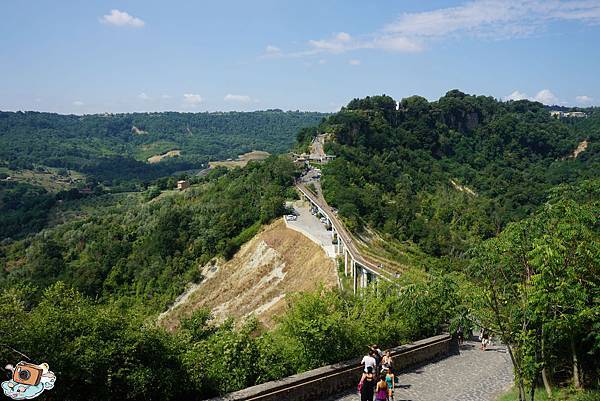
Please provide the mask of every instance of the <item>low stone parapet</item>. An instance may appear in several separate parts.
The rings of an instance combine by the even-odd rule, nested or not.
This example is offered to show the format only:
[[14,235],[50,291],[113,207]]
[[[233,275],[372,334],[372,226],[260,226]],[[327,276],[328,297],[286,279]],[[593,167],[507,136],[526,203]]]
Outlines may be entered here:
[[[210,401],[224,400],[229,401],[279,401],[283,400],[290,401],[307,401],[318,400],[344,391],[357,386],[362,373],[361,357],[352,360],[326,366],[284,378],[280,380],[265,383],[247,388],[221,397],[214,398]],[[416,365],[435,359],[446,356],[450,353],[452,337],[448,334],[443,334],[390,349],[393,358],[394,370],[398,372],[405,368]]]

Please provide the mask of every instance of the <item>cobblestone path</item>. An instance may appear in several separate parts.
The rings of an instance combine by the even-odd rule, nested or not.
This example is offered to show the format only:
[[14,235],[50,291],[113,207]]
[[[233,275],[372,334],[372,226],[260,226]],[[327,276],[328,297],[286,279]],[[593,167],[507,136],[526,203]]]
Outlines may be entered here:
[[[480,351],[478,342],[465,342],[460,348],[460,354],[451,356],[428,364],[400,372],[398,388],[395,389],[394,401],[492,401],[511,387],[513,382],[512,365],[508,354],[504,346],[491,346],[485,351]],[[346,393],[329,399],[328,401],[355,401],[360,399],[355,389]]]

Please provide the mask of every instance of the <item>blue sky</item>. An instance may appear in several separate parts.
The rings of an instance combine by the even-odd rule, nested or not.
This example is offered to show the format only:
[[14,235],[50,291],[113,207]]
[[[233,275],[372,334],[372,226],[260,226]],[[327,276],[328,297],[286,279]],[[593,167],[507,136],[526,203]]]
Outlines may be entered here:
[[334,111],[354,97],[385,93],[397,99],[416,94],[435,100],[454,87],[468,93],[491,95],[500,99],[533,98],[548,104],[600,105],[600,0],[518,0],[428,1],[358,0],[150,1],[1,1],[0,2],[0,110],[35,110],[77,114],[102,112],[255,110],[271,108]]

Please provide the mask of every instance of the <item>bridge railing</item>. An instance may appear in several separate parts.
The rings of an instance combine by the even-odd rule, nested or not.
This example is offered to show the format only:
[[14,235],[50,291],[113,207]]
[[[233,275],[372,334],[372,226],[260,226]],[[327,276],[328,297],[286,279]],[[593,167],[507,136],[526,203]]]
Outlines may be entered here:
[[[307,401],[318,400],[341,393],[357,386],[363,369],[359,358],[323,367],[288,377],[281,380],[266,383],[244,389],[221,397],[214,398],[210,401],[222,400],[227,401]],[[446,356],[450,353],[451,339],[450,334],[443,334],[390,349],[395,371],[401,373],[402,369],[429,361],[438,358]]]
[[[313,203],[316,204],[320,211],[330,220],[338,235],[338,240],[343,242],[347,251],[355,262],[371,273],[381,277],[389,281],[394,276],[389,272],[385,271],[375,264],[368,261],[350,244],[351,240],[351,236],[342,225],[342,223],[334,216],[330,216],[331,213],[327,211],[323,205],[319,205],[320,200],[303,185],[297,185],[298,190]],[[343,238],[344,236],[348,237],[347,239]]]

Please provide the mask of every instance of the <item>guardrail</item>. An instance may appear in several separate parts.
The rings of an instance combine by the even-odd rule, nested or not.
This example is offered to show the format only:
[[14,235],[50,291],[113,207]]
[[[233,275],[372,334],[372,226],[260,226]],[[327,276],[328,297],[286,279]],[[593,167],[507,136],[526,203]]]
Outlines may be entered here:
[[331,222],[338,234],[338,238],[341,238],[352,258],[368,271],[376,275],[388,280],[392,279],[394,276],[392,273],[380,268],[377,264],[369,261],[355,248],[350,234],[343,225],[332,212],[330,208],[326,203],[311,192],[309,188],[302,184],[297,184],[297,189],[319,207]]
[[[357,386],[363,369],[359,358],[323,367],[288,377],[281,380],[266,383],[244,389],[224,396],[211,399],[211,401],[221,400],[226,401],[306,401],[319,400],[325,397],[331,396]],[[450,334],[443,334],[390,349],[395,371],[401,373],[402,369],[450,354],[451,338]]]

